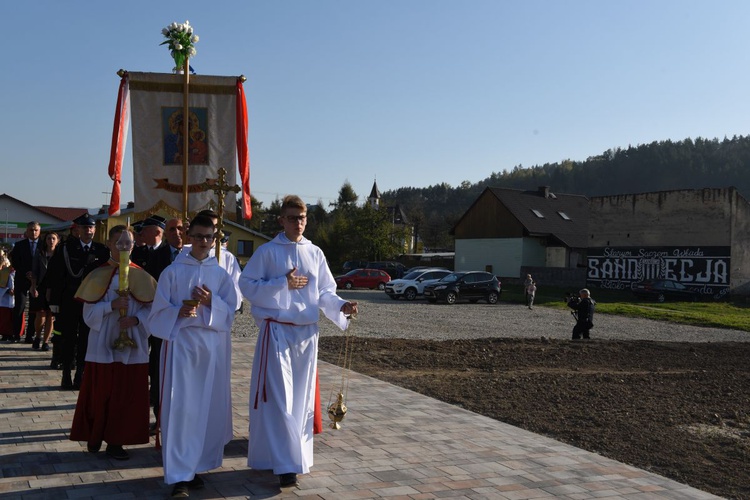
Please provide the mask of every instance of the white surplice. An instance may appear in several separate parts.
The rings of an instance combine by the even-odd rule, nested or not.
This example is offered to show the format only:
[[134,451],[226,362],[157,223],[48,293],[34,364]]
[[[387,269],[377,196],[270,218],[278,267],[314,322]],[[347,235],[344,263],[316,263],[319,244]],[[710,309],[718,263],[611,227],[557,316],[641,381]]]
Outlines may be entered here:
[[[294,243],[282,233],[257,249],[242,272],[239,282],[240,289],[251,305],[251,311],[260,331],[252,367],[250,398],[248,465],[256,469],[272,469],[275,474],[293,473],[307,473],[313,464],[313,423],[320,311],[344,331],[349,322],[340,310],[346,301],[336,295],[336,284],[321,250],[303,237],[300,242]],[[305,275],[309,280],[305,288],[289,290],[286,276],[295,266],[297,275]]]
[[136,364],[147,364],[149,359],[148,338],[149,334],[146,327],[151,304],[142,304],[131,296],[129,302],[126,316],[138,317],[139,324],[127,329],[129,337],[136,342],[136,347],[131,347],[121,350],[112,349],[114,342],[119,336],[120,329],[119,324],[120,315],[118,310],[112,310],[112,302],[118,298],[119,276],[119,269],[113,277],[104,296],[97,303],[83,303],[83,319],[90,329],[87,346],[85,361],[105,364],[119,362],[127,365]]
[[[191,480],[195,474],[216,468],[222,465],[224,447],[232,438],[232,422],[230,381],[231,369],[231,328],[238,300],[235,284],[227,272],[219,266],[215,257],[208,257],[200,262],[184,251],[161,273],[148,325],[151,334],[164,340],[160,357],[161,387],[160,391],[161,407],[162,452],[165,480],[167,484]],[[192,290],[196,285],[205,285],[212,293],[212,307],[200,305],[194,318],[177,317],[183,300],[190,299]]]
[[[220,260],[219,265],[227,271],[231,277],[235,286],[237,294],[239,298],[237,308],[238,310],[240,308],[242,295],[238,285],[238,280],[242,270],[237,260],[236,256],[225,248],[222,247],[220,254]],[[188,254],[191,250],[192,246],[190,243],[183,246],[181,253]],[[215,256],[215,246],[210,249],[209,254],[210,258]]]

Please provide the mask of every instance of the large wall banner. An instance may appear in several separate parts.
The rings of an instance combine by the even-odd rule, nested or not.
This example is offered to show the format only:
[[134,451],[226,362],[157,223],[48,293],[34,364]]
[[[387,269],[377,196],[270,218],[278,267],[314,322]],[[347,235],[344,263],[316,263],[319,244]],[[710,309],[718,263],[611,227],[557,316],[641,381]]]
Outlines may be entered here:
[[[151,213],[161,210],[179,216],[183,210],[183,144],[186,139],[189,144],[187,185],[189,213],[216,206],[216,193],[202,190],[201,184],[217,179],[219,167],[227,170],[226,183],[235,186],[237,167],[236,133],[236,95],[237,77],[195,75],[190,77],[189,93],[188,138],[183,137],[183,75],[128,72],[133,159],[135,212],[140,214]],[[227,218],[235,219],[235,197],[231,194],[225,198],[225,211]]]
[[705,296],[718,299],[728,294],[730,283],[730,247],[605,247],[588,249],[588,261],[587,284],[601,288],[626,290],[631,288],[632,284],[649,279],[663,279],[676,281]]

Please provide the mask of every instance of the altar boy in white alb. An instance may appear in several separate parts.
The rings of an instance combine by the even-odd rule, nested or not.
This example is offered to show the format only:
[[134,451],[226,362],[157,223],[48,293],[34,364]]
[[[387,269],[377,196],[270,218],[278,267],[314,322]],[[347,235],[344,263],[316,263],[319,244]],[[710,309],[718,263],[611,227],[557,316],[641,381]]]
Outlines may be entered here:
[[254,253],[240,276],[239,287],[251,304],[252,314],[260,330],[252,366],[250,398],[248,465],[256,469],[273,469],[283,487],[297,485],[297,473],[308,473],[313,463],[313,426],[315,407],[319,310],[343,330],[349,326],[347,316],[357,313],[357,303],[347,301],[336,295],[336,284],[321,249],[302,236],[306,225],[306,205],[298,196],[288,196],[283,199],[279,221],[284,230],[270,242],[259,247]]
[[[190,223],[188,237],[192,244],[191,251],[181,253],[161,274],[149,320],[151,334],[163,339],[160,363],[161,384],[160,393],[161,409],[160,420],[163,442],[162,452],[165,482],[174,485],[173,497],[188,497],[188,490],[203,487],[203,481],[197,473],[221,467],[224,447],[232,438],[232,423],[230,377],[231,371],[231,328],[238,300],[235,285],[229,275],[209,253],[215,236],[215,227],[211,219],[197,215]],[[185,304],[186,299],[198,301],[198,305]]]

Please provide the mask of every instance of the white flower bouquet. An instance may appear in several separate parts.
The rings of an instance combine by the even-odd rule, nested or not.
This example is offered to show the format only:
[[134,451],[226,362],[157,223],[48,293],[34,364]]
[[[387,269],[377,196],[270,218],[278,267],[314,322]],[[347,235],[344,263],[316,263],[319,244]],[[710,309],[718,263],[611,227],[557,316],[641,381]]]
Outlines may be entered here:
[[167,45],[171,52],[171,55],[175,62],[175,67],[173,71],[177,72],[183,69],[185,60],[196,55],[196,51],[194,44],[199,41],[199,37],[193,33],[193,28],[186,19],[184,24],[174,22],[162,29],[162,33],[166,39],[160,45]]

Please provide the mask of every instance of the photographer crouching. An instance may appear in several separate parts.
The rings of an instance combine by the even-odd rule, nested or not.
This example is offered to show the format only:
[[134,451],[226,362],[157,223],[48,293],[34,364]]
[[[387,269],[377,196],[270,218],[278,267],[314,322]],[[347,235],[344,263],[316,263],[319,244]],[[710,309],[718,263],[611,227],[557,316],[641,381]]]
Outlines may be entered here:
[[589,334],[590,330],[594,326],[593,319],[596,302],[591,298],[589,290],[584,288],[579,291],[579,298],[572,294],[567,294],[565,299],[568,306],[574,311],[571,313],[576,319],[576,324],[573,329],[572,334],[572,339],[574,340],[590,338]]

